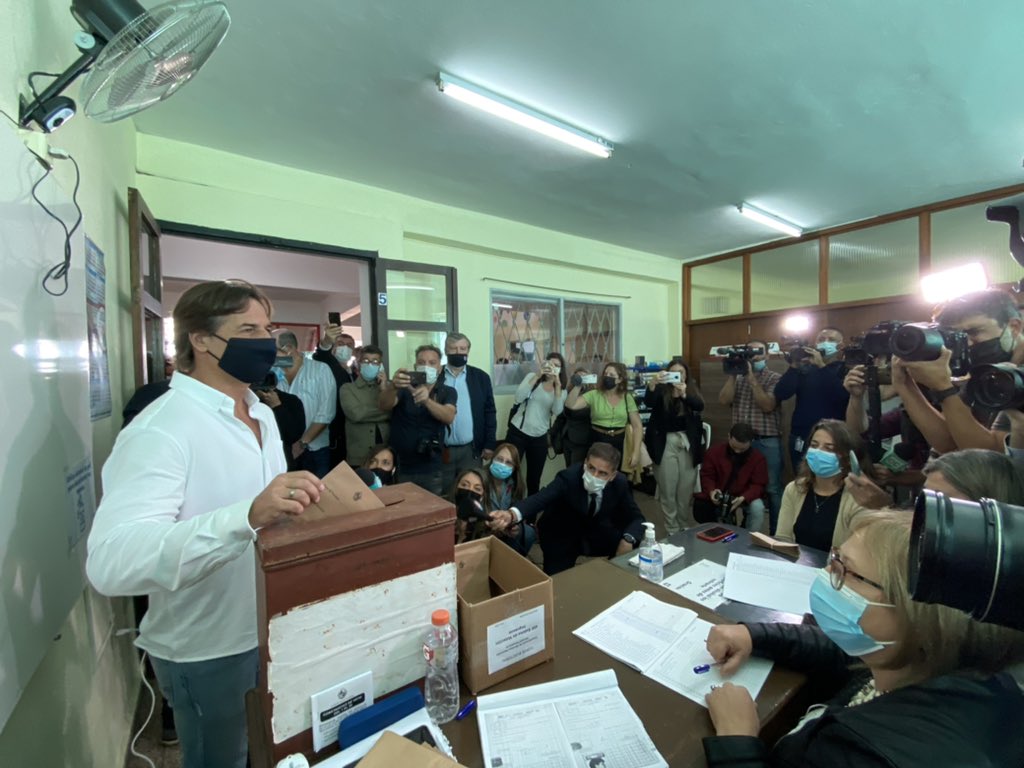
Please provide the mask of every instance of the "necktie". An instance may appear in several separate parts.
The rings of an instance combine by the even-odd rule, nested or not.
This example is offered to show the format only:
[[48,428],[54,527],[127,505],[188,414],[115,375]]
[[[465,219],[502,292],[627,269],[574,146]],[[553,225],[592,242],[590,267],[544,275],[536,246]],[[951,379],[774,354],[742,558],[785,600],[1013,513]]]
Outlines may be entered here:
[[597,507],[597,495],[594,493],[589,494],[588,517],[594,517],[596,513]]

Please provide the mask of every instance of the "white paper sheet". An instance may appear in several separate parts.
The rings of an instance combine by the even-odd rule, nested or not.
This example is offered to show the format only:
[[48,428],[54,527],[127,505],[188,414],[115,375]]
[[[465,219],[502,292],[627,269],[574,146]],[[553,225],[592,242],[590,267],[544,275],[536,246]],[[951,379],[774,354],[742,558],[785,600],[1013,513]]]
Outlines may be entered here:
[[797,614],[810,613],[809,591],[819,569],[793,563],[731,553],[727,564],[724,591],[725,598],[770,609]]
[[676,642],[644,673],[650,678],[683,695],[702,706],[706,706],[705,697],[714,685],[719,685],[727,681],[746,688],[755,700],[771,670],[773,664],[766,659],[750,658],[744,662],[736,673],[730,676],[723,675],[717,666],[712,666],[709,671],[701,674],[694,673],[693,668],[714,663],[713,657],[707,652],[705,642],[712,624],[698,618],[687,628]]
[[644,592],[635,591],[604,611],[576,630],[574,634],[617,659],[641,671],[645,669],[672,644],[683,630],[696,618],[696,612],[662,602]]
[[545,684],[479,697],[477,709],[478,724],[485,765],[506,768],[588,768],[594,765],[617,766],[621,768],[667,768],[667,764],[657,751],[638,718],[618,688],[614,672],[605,670],[600,672]]
[[545,619],[544,604],[488,626],[487,631],[488,675],[491,675],[528,657],[543,651],[545,646]]
[[726,566],[707,560],[702,560],[664,579],[661,585],[684,597],[713,610],[726,601],[724,590]]

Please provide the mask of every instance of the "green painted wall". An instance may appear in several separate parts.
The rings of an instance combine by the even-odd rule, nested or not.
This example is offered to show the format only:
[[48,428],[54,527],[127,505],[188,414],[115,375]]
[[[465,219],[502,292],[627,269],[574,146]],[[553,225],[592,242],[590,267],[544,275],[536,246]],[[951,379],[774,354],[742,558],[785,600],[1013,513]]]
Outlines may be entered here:
[[[114,637],[113,630],[131,622],[127,601],[105,599],[86,588],[32,679],[0,736],[0,763],[13,766],[115,766],[122,765],[139,684],[130,637]],[[80,116],[51,137],[51,145],[69,150],[82,166],[82,183],[78,198],[84,213],[84,230],[106,254],[108,332],[114,413],[119,413],[132,383],[130,348],[130,318],[128,314],[126,189],[134,180],[135,134],[131,123],[100,125]],[[60,71],[79,55],[71,40],[78,27],[69,14],[67,0],[37,0],[0,4],[0,88],[0,109],[16,118],[19,92],[30,70]],[[109,452],[121,420],[112,418],[93,423],[93,464],[99,469]],[[64,189],[70,192],[74,178],[70,163],[61,161],[54,173]],[[0,130],[16,130],[2,116]]]

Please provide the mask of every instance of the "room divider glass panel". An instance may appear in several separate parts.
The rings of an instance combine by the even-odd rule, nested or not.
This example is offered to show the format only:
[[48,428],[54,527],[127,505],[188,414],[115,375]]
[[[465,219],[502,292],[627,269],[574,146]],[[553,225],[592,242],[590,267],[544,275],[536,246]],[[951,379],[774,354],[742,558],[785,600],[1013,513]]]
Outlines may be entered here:
[[376,329],[384,354],[384,361],[389,373],[401,367],[413,366],[415,348],[423,344],[433,343],[443,350],[443,342],[448,332],[458,329],[456,269],[450,267],[378,259],[374,270],[376,297]]
[[741,256],[729,259],[693,267],[690,271],[690,319],[697,320],[733,315],[743,314],[743,261]]
[[393,321],[422,321],[447,323],[447,296],[445,275],[419,271],[386,269],[386,281],[388,301],[388,318]]
[[817,239],[751,254],[751,312],[767,311],[814,305],[819,302],[819,262],[818,255],[819,245]]
[[938,212],[931,214],[931,259],[932,271],[939,271],[972,262],[982,262],[991,283],[1015,282],[1021,278],[1021,269],[1009,253],[1009,227],[1005,223],[987,221],[986,208],[1000,201],[992,201]]
[[850,302],[917,293],[919,286],[919,221],[916,216],[832,237],[829,243],[828,303]]

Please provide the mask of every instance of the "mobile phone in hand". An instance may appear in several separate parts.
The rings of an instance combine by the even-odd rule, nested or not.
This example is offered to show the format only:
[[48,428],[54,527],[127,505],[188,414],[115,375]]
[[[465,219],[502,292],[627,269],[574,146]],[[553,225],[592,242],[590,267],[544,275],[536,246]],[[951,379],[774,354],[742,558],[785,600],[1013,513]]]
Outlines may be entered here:
[[330,325],[339,326],[341,325],[341,321],[340,312],[330,311],[328,313],[328,322]]
[[422,371],[408,371],[407,375],[409,379],[409,383],[411,387],[417,387],[426,386],[426,372]]

